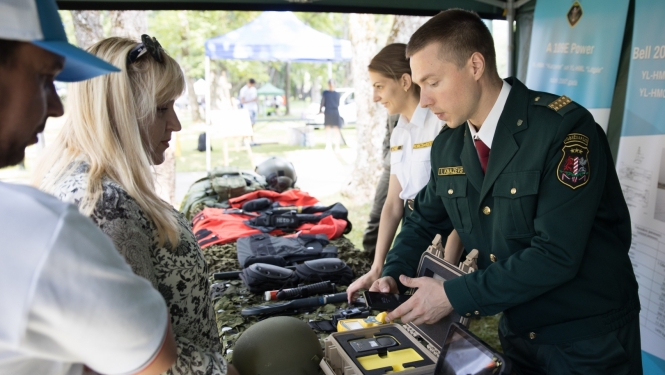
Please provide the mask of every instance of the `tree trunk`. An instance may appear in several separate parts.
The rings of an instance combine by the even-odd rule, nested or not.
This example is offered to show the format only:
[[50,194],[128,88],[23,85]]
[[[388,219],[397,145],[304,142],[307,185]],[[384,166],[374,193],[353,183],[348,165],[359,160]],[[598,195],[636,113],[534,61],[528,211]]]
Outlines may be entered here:
[[85,49],[89,48],[90,46],[104,38],[103,29],[101,23],[101,11],[70,11],[74,25],[75,33],[77,44],[80,48]]
[[416,30],[431,18],[431,17],[397,15],[394,18],[393,24],[389,35],[386,44],[397,43],[408,43],[410,38]]
[[110,36],[125,37],[140,42],[142,34],[146,34],[148,29],[147,24],[147,12],[143,11],[110,11],[109,16],[111,24]]
[[197,123],[203,122],[199,110],[198,102],[194,88],[194,79],[187,73],[192,70],[190,64],[185,63],[190,54],[188,36],[190,33],[190,29],[186,11],[177,12],[183,32],[180,34],[181,40],[181,57],[182,55],[181,64],[182,68],[185,73],[185,79],[187,84],[188,96],[188,101],[190,112],[191,121]]
[[219,64],[215,69],[211,69],[211,109],[225,110],[234,108],[231,96],[232,85],[228,81],[226,72]]
[[161,165],[155,166],[154,174],[155,189],[159,197],[175,206],[176,202],[175,202],[176,162],[174,149],[175,143],[175,138],[173,141],[173,147],[166,148],[165,155],[165,161]]
[[351,38],[353,57],[351,64],[357,109],[357,150],[355,166],[351,176],[351,181],[343,193],[348,197],[362,201],[370,200],[374,192],[382,170],[382,144],[385,133],[386,112],[372,101],[372,87],[369,77],[367,67],[376,50],[376,38],[374,16],[370,14],[350,14],[349,19],[349,34]]

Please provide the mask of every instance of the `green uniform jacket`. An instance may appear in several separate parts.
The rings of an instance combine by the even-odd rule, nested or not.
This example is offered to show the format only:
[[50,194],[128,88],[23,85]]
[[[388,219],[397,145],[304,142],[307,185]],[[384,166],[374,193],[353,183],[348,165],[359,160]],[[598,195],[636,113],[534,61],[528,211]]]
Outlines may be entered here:
[[462,315],[493,315],[503,311],[511,331],[536,343],[557,344],[606,333],[618,328],[639,313],[638,287],[628,254],[631,242],[631,226],[629,214],[615,170],[605,134],[587,110],[566,98],[529,90],[517,79],[507,79],[512,88],[497,126],[485,176],[482,171],[476,148],[466,123],[454,129],[445,127],[435,140],[431,152],[432,173],[429,182],[416,197],[414,212],[405,222],[387,258],[382,274],[398,280],[399,275],[415,276],[419,258],[437,233],[447,236],[453,228],[457,230],[466,249],[479,249],[480,255],[478,261],[479,271],[445,282],[444,287],[453,308]]

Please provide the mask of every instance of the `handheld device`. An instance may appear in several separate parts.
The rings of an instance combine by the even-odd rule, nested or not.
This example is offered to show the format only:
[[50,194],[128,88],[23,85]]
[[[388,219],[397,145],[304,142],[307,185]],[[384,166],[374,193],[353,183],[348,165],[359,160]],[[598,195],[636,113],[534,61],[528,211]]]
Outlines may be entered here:
[[468,374],[489,375],[496,375],[509,374],[511,369],[511,363],[506,360],[502,355],[472,333],[462,325],[458,323],[453,323],[450,328],[435,369],[434,375],[464,375]]
[[387,293],[374,292],[364,291],[363,294],[367,308],[372,310],[387,311],[391,311],[395,309],[400,305],[408,300],[412,295],[407,295]]
[[361,352],[373,350],[377,350],[384,349],[389,347],[396,346],[399,344],[394,337],[390,336],[376,336],[378,337],[365,338],[352,341],[348,342],[356,352]]

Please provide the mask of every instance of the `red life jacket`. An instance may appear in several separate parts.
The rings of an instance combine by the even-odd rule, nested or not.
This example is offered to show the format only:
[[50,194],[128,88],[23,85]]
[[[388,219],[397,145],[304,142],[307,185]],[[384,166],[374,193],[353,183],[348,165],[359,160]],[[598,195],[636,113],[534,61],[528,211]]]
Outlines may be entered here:
[[[238,213],[232,213],[228,210],[217,208],[206,208],[193,218],[193,230],[202,249],[215,244],[224,244],[234,242],[240,238],[263,232],[259,230],[248,226],[243,222],[255,216]],[[299,190],[293,189],[281,193],[265,190],[256,191],[228,200],[231,207],[238,210],[245,202],[260,198],[268,198],[284,206],[312,206],[319,203],[317,199]],[[304,223],[296,228],[296,233],[309,234],[324,234],[330,239],[339,238],[347,227],[347,221],[342,219],[336,219],[331,216],[327,216],[315,223]],[[274,236],[287,234],[278,228],[268,233]]]

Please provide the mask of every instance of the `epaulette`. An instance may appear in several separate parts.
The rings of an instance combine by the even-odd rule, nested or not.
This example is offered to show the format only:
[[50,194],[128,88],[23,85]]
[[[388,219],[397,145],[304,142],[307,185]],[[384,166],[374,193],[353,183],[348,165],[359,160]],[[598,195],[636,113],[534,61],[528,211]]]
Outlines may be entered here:
[[[573,101],[568,97],[564,95],[559,97],[558,98],[550,94],[545,94],[538,96],[533,97],[533,105],[542,106],[546,107],[556,112],[560,115],[563,116],[570,111],[579,107],[579,105]],[[557,98],[553,100],[553,98]]]

